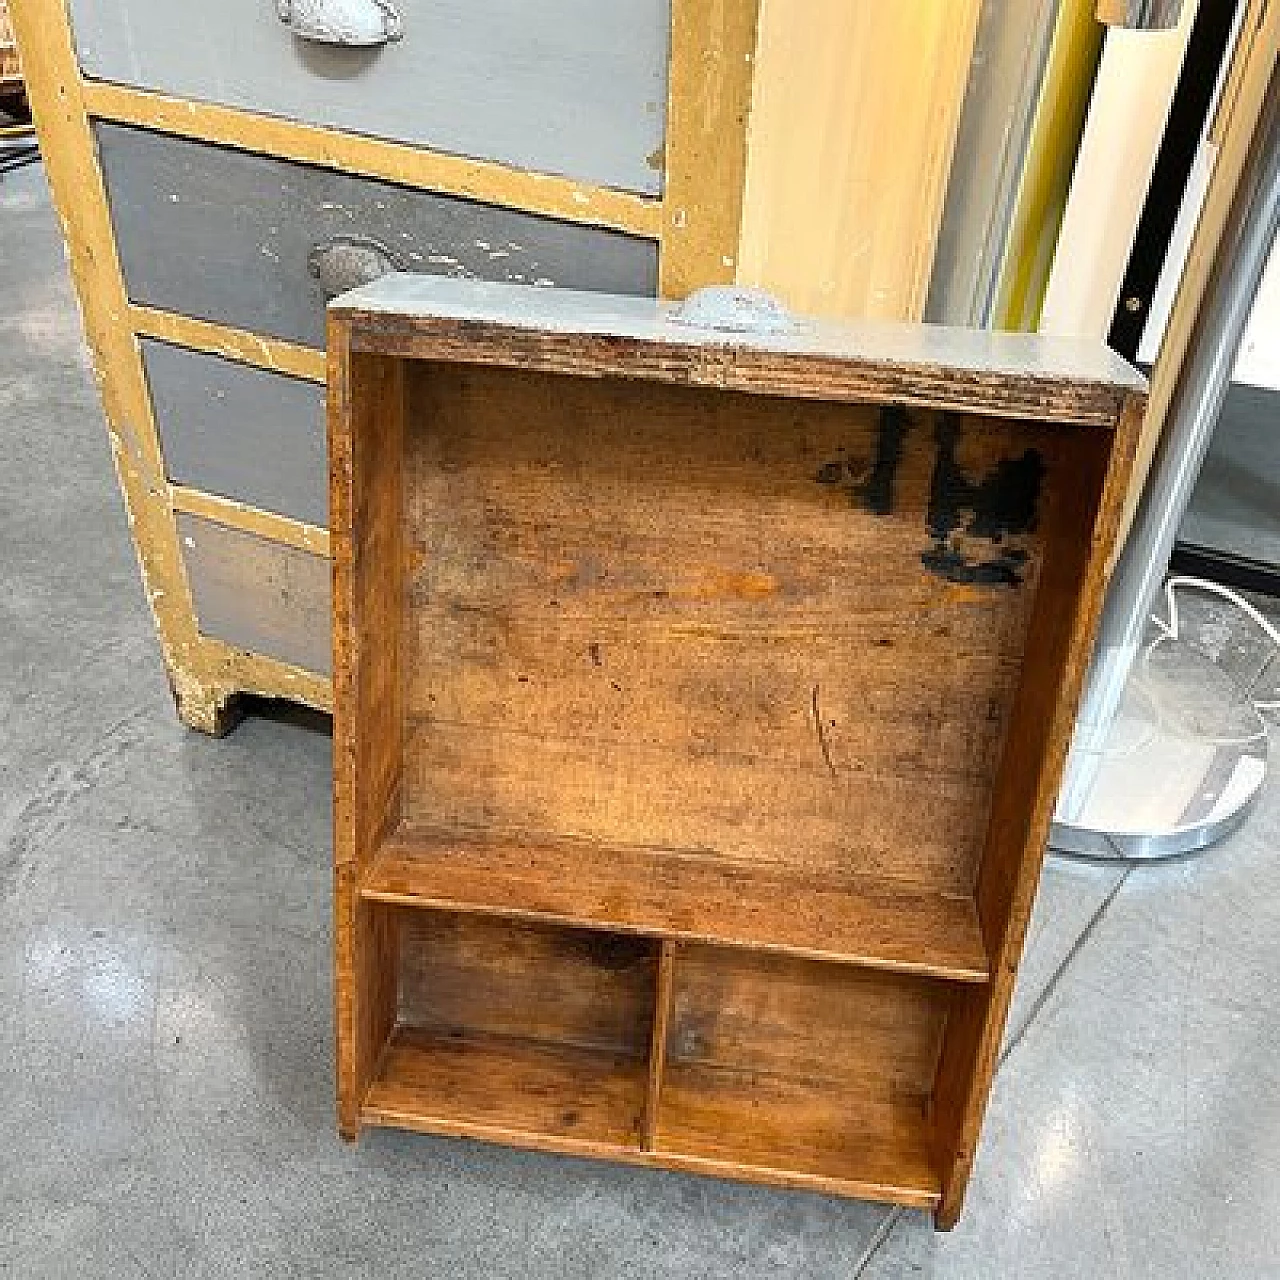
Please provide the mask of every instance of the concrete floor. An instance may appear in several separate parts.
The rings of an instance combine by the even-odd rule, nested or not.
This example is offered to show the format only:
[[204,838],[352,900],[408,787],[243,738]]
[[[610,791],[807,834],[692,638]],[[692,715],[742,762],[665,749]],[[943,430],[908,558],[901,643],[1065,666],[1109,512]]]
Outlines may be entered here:
[[223,743],[186,733],[175,719],[138,581],[55,227],[38,169],[0,178],[0,952],[0,1273],[19,1277],[354,1276],[542,1277],[1173,1277],[1280,1276],[1280,782],[1274,777],[1249,827],[1207,857],[1134,871],[1050,860],[965,1218],[953,1234],[935,1235],[923,1214],[383,1131],[347,1148],[335,1135],[331,1077],[329,738],[299,723],[253,718]]

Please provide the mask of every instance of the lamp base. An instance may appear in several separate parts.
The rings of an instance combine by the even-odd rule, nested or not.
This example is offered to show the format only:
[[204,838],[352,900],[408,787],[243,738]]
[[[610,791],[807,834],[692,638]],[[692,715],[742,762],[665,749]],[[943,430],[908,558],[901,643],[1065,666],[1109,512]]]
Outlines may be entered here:
[[1073,796],[1069,814],[1060,798],[1048,845],[1057,852],[1102,859],[1159,859],[1197,852],[1225,838],[1244,820],[1266,776],[1268,742],[1266,726],[1253,704],[1215,663],[1187,644],[1171,638],[1159,638],[1133,664],[1118,710],[1100,749],[1081,748],[1094,737],[1078,730],[1067,772],[1076,784],[1062,792]]

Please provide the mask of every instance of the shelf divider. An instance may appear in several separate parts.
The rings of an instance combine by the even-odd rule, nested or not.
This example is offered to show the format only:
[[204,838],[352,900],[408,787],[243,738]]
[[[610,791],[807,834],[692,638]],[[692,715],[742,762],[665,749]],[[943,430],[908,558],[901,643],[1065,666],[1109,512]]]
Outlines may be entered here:
[[642,1148],[647,1151],[655,1150],[657,1137],[662,1084],[665,1073],[667,1042],[674,988],[673,978],[677,944],[670,940],[663,940],[660,948],[655,997],[655,1006],[645,1113],[642,1131]]

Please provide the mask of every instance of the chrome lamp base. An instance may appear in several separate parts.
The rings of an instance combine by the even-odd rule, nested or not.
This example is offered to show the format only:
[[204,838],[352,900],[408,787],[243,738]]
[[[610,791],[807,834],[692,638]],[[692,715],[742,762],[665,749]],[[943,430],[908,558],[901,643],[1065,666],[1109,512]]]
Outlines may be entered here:
[[1093,858],[1158,859],[1194,853],[1224,839],[1246,818],[1266,776],[1268,741],[1265,723],[1249,699],[1216,664],[1184,642],[1162,638],[1147,647],[1130,668],[1114,717],[1102,733],[1091,736],[1086,725],[1079,726],[1048,843],[1054,851]]

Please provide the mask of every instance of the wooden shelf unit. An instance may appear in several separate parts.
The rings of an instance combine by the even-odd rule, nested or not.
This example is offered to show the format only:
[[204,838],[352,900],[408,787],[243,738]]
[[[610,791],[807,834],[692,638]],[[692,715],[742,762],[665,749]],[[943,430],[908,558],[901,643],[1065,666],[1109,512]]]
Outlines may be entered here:
[[344,1135],[386,1125],[897,1202],[957,1220],[993,1070],[1143,403],[1141,379],[1102,347],[936,330],[801,323],[784,336],[729,335],[690,327],[653,302],[395,276],[345,298],[330,311],[330,447],[335,593],[335,878],[339,1121]]

